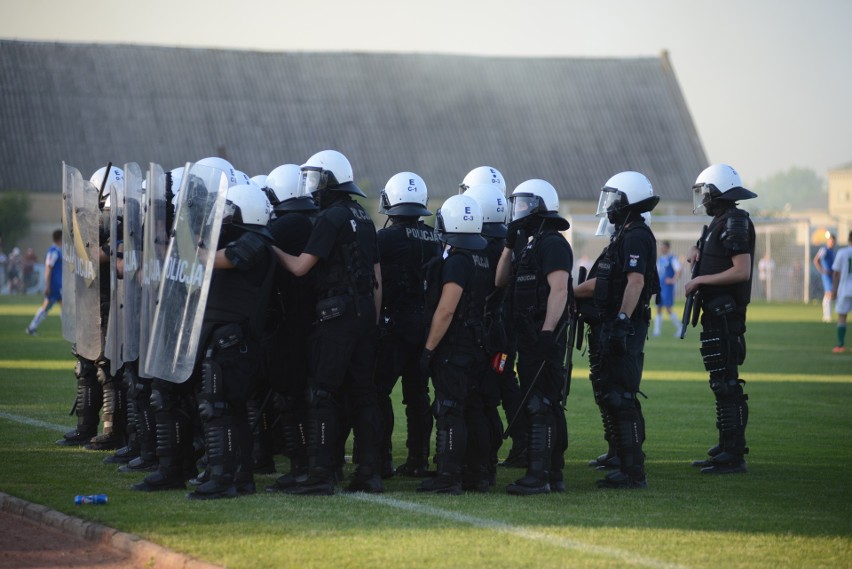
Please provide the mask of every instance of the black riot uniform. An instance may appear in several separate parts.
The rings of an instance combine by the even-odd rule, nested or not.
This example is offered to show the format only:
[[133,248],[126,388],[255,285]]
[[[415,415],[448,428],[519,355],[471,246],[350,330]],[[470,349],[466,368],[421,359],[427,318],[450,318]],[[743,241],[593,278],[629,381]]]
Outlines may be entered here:
[[382,427],[373,375],[377,331],[374,293],[377,289],[375,270],[378,259],[375,226],[366,211],[346,193],[332,189],[321,189],[321,210],[303,253],[319,259],[314,267],[317,298],[315,322],[308,336],[309,368],[308,449],[309,471],[307,479],[284,491],[293,494],[331,494],[334,490],[342,395],[346,395],[354,413],[354,430],[359,452],[358,468],[349,489],[376,492],[383,492],[379,472],[379,446]]
[[195,368],[189,380],[180,384],[157,379],[153,381],[151,400],[157,422],[157,447],[158,469],[142,482],[133,486],[135,490],[152,491],[185,487],[184,481],[194,476],[197,451],[193,444],[195,425],[200,421],[209,471],[194,492],[187,496],[193,499],[216,499],[254,492],[251,455],[252,439],[246,406],[261,359],[259,340],[273,281],[274,269],[270,237],[263,226],[223,225],[217,250],[223,250],[233,269],[214,268],[205,310]]
[[[486,425],[490,451],[487,461],[487,472],[479,471],[476,465],[481,464],[480,449],[469,446],[467,451],[470,458],[463,472],[463,488],[479,491],[484,491],[496,482],[497,454],[503,442],[503,423],[498,410],[501,400],[509,420],[514,417],[521,399],[516,376],[514,372],[515,350],[509,338],[506,314],[505,289],[497,287],[495,283],[496,269],[505,244],[505,224],[487,223],[483,226],[483,236],[488,243],[482,254],[487,260],[490,274],[486,284],[485,301],[482,324],[482,346],[485,358],[482,362],[482,369],[475,373],[466,407],[467,424],[473,428]],[[484,436],[478,435],[471,439],[482,440]],[[525,444],[514,450],[525,448]],[[490,226],[499,226],[498,230]]]
[[[717,427],[719,434],[719,444],[708,451],[709,459],[695,462],[694,466],[701,467],[703,473],[720,474],[746,472],[744,455],[748,453],[745,436],[749,413],[748,397],[743,390],[744,381],[739,377],[738,367],[744,363],[746,355],[745,333],[746,329],[746,309],[750,301],[753,271],[750,271],[748,280],[728,285],[701,285],[699,299],[701,303],[701,353],[705,368],[709,373],[709,383],[716,399]],[[698,246],[701,253],[697,276],[718,274],[732,267],[734,256],[747,254],[754,260],[756,238],[754,226],[747,212],[739,209],[733,201],[714,200],[714,206],[706,209],[714,216]]]
[[480,251],[452,246],[443,262],[438,258],[427,271],[428,313],[433,314],[441,298],[444,285],[452,282],[463,290],[447,330],[435,348],[424,352],[428,361],[435,393],[434,410],[436,421],[436,458],[438,475],[421,483],[416,490],[423,492],[459,494],[462,490],[462,469],[466,468],[473,483],[485,477],[485,491],[488,487],[488,467],[491,445],[488,425],[482,410],[481,396],[475,393],[479,380],[477,374],[481,373],[487,361],[482,345],[485,298],[493,280],[493,272],[487,255]]
[[[590,375],[596,400],[600,406],[608,442],[613,445],[618,461],[606,465],[619,468],[597,483],[601,487],[643,487],[647,485],[644,468],[644,456],[642,445],[645,439],[645,423],[638,397],[644,361],[644,345],[650,321],[650,297],[659,290],[659,280],[656,273],[656,239],[640,214],[632,211],[622,224],[616,225],[615,232],[610,243],[592,267],[589,280],[594,279],[594,304],[600,324],[593,320],[589,342],[590,356]],[[643,274],[644,285],[632,315],[620,312],[629,273]],[[624,340],[624,349],[613,346],[616,336]],[[625,330],[626,337],[619,334]]]
[[423,289],[423,266],[441,253],[441,247],[434,230],[416,217],[391,215],[389,219],[390,225],[377,232],[382,280],[382,306],[379,321],[379,338],[376,353],[375,381],[384,423],[381,451],[383,476],[393,474],[391,436],[395,427],[391,394],[400,376],[407,423],[407,440],[408,458],[396,472],[410,476],[422,476],[427,470],[433,421],[429,396],[428,377],[423,374],[419,364],[426,338],[425,295]]
[[[273,422],[277,421],[281,426],[274,434],[280,437],[281,451],[290,460],[290,470],[279,478],[267,490],[272,492],[284,490],[296,485],[297,481],[306,479],[308,468],[306,432],[307,414],[308,366],[309,362],[307,335],[315,318],[316,294],[313,271],[300,278],[277,266],[275,283],[270,308],[281,319],[274,324],[270,342],[265,351],[266,373],[272,393]],[[280,216],[270,222],[269,228],[276,246],[286,253],[297,256],[304,250],[312,230],[316,212],[306,209],[295,211],[280,211]]]
[[564,490],[563,472],[565,451],[568,443],[567,427],[562,402],[567,393],[565,359],[570,298],[566,302],[554,330],[547,333],[542,332],[550,294],[548,275],[557,271],[565,271],[570,296],[570,275],[573,264],[573,253],[569,243],[559,232],[568,223],[562,219],[533,216],[526,221],[527,232],[533,236],[512,261],[511,292],[512,317],[517,340],[517,367],[521,392],[525,394],[525,409],[527,424],[527,470],[524,477],[509,485],[507,492],[521,495]]

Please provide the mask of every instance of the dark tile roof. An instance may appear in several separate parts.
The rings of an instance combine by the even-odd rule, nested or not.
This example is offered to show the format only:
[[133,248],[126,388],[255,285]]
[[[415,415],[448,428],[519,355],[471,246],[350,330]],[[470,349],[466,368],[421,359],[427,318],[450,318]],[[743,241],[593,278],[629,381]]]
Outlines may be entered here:
[[301,163],[316,151],[333,147],[351,160],[358,183],[373,197],[391,175],[408,169],[424,177],[433,197],[451,196],[466,173],[475,166],[490,165],[502,171],[511,189],[523,180],[536,177],[551,181],[564,199],[594,199],[608,176],[631,168],[648,174],[662,198],[686,201],[691,183],[708,162],[667,57],[617,59],[488,57],[426,54],[282,53],[121,45],[0,41],[0,189],[59,190],[61,160],[78,167],[86,177],[105,163],[157,162],[167,169],[210,155],[222,155],[250,176],[265,173],[286,162]]

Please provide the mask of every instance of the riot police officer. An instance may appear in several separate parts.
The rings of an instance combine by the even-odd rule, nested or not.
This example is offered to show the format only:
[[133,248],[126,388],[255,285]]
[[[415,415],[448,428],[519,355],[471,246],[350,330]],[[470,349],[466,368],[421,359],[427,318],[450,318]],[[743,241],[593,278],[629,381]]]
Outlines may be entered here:
[[509,418],[514,416],[517,406],[512,407],[513,399],[503,399],[502,392],[514,386],[514,394],[519,391],[514,373],[514,351],[510,343],[505,314],[505,290],[495,285],[496,268],[504,247],[507,229],[505,221],[508,211],[508,204],[503,192],[496,183],[471,185],[462,194],[476,199],[483,213],[482,235],[487,241],[484,253],[488,260],[491,273],[487,281],[482,327],[482,345],[486,358],[483,369],[476,373],[466,408],[469,425],[487,424],[490,444],[490,456],[488,462],[488,472],[478,472],[471,468],[464,469],[463,489],[485,490],[496,481],[497,454],[503,442],[503,425],[498,409],[502,399]]
[[[510,197],[511,217],[504,248],[497,269],[496,284],[502,288],[511,284],[513,322],[517,337],[517,365],[527,422],[527,466],[525,476],[506,487],[509,494],[526,495],[564,491],[564,453],[567,448],[567,426],[562,405],[568,389],[565,362],[573,253],[569,244],[559,232],[570,228],[569,222],[558,214],[559,201],[555,188],[547,181],[532,178],[517,186]],[[516,254],[516,243],[521,250]]]
[[[290,469],[266,489],[271,492],[281,491],[294,486],[307,478],[308,460],[305,433],[307,414],[308,367],[309,363],[307,333],[315,319],[316,294],[312,271],[299,278],[278,265],[276,269],[276,286],[270,308],[280,320],[273,324],[274,331],[266,352],[267,376],[272,392],[272,409],[280,428],[272,436],[280,436],[281,450],[290,462]],[[310,236],[318,208],[311,196],[299,194],[300,166],[293,164],[284,164],[271,171],[266,180],[268,197],[273,206],[273,217],[269,225],[276,247],[291,255],[298,256],[304,249]]]
[[693,187],[695,212],[713,216],[711,221],[698,243],[689,250],[687,262],[696,264],[692,279],[686,284],[686,295],[695,295],[701,311],[701,351],[705,368],[709,373],[709,381],[716,400],[718,444],[708,450],[709,459],[693,462],[705,474],[746,473],[744,455],[748,453],[744,432],[748,422],[748,397],[743,390],[744,381],[739,377],[738,367],[743,364],[746,354],[745,334],[746,311],[751,294],[755,245],[755,230],[748,213],[737,207],[737,201],[755,198],[756,194],[744,188],[739,173],[727,164],[714,164],[700,173]]
[[482,346],[482,318],[489,281],[493,273],[486,256],[481,253],[487,244],[482,235],[482,212],[477,202],[471,196],[457,195],[446,200],[438,212],[436,225],[439,237],[448,247],[446,258],[437,257],[426,270],[427,304],[431,318],[429,330],[421,359],[422,371],[431,375],[435,393],[434,410],[436,421],[436,449],[437,477],[425,479],[417,488],[418,492],[457,494],[462,493],[462,471],[464,467],[474,473],[476,478],[487,477],[490,450],[488,426],[483,415],[466,413],[476,381],[476,374],[482,370],[486,359]]
[[[110,374],[109,362],[104,356],[104,346],[110,303],[110,247],[117,237],[109,235],[110,188],[120,186],[123,182],[123,170],[111,166],[108,172],[106,167],[98,169],[89,180],[99,192],[98,206],[103,213],[100,217],[97,259],[92,259],[97,263],[99,294],[98,306],[91,306],[90,302],[78,301],[79,311],[99,311],[100,317],[95,325],[97,329],[78,329],[78,339],[80,333],[93,337],[99,337],[100,353],[86,358],[75,347],[74,354],[78,361],[75,368],[77,383],[77,395],[74,407],[77,417],[77,427],[63,436],[56,444],[67,446],[85,445],[88,450],[113,450],[123,446],[126,417],[126,393],[114,375]],[[101,421],[103,425],[101,435],[97,433],[98,425]],[[79,295],[88,297],[86,291],[82,290]],[[82,325],[82,317],[78,323]]]
[[197,397],[210,478],[198,485],[194,492],[186,496],[191,499],[214,499],[254,493],[252,450],[252,437],[247,411],[247,402],[252,392],[254,378],[261,363],[259,342],[273,282],[274,268],[270,234],[266,228],[272,208],[260,189],[250,184],[238,184],[228,188],[219,240],[202,329],[202,336],[206,341],[201,344],[200,387]]
[[650,297],[658,291],[659,283],[656,273],[656,241],[642,214],[652,210],[659,201],[649,180],[641,173],[629,171],[617,174],[608,180],[602,189],[596,215],[602,218],[601,225],[612,224],[614,228],[610,243],[593,265],[588,280],[575,288],[575,297],[592,299],[600,325],[591,326],[590,349],[591,376],[596,399],[601,407],[605,424],[610,426],[610,442],[614,444],[617,462],[609,462],[604,466],[618,467],[596,483],[601,488],[647,488],[642,445],[645,439],[645,423],[638,397],[644,358],[643,348],[650,322]]
[[[486,309],[486,340],[492,344],[487,347],[491,357],[500,354],[498,385],[504,414],[514,424],[507,434],[512,440],[512,446],[505,459],[498,464],[507,467],[526,467],[526,415],[519,412],[522,398],[515,369],[516,356],[514,330],[509,324],[511,317],[509,300],[512,292],[498,288],[489,297]],[[474,187],[480,187],[471,194],[478,201],[483,209],[483,235],[489,243],[487,250],[495,270],[505,243],[508,206],[505,197],[507,188],[502,172],[489,166],[480,166],[470,171],[459,186],[465,193]],[[502,447],[502,433],[499,442]],[[493,452],[500,451],[498,446]]]
[[328,495],[334,493],[341,405],[344,388],[354,411],[355,438],[359,448],[359,463],[348,490],[379,493],[384,491],[380,473],[379,447],[382,429],[373,374],[378,313],[381,302],[381,279],[375,227],[369,215],[351,196],[367,197],[354,182],[352,168],[345,155],[333,150],[326,150],[313,155],[301,168],[300,193],[312,195],[320,208],[311,236],[302,253],[296,257],[276,249],[279,261],[294,275],[301,276],[315,268],[317,300],[315,323],[309,335],[310,367],[308,425],[309,477],[284,491],[291,494]]
[[406,417],[408,455],[406,460],[395,472],[405,476],[423,477],[428,469],[431,433],[433,428],[428,384],[429,378],[422,373],[419,364],[426,338],[425,297],[422,284],[424,264],[441,254],[441,247],[433,228],[421,221],[419,217],[433,215],[427,208],[428,192],[425,182],[419,175],[411,172],[400,172],[390,178],[381,192],[381,213],[388,215],[388,224],[377,233],[382,279],[382,305],[379,320],[379,336],[376,359],[375,378],[384,424],[381,452],[383,477],[394,474],[391,441],[394,425],[393,405],[390,397],[398,378],[401,378]]

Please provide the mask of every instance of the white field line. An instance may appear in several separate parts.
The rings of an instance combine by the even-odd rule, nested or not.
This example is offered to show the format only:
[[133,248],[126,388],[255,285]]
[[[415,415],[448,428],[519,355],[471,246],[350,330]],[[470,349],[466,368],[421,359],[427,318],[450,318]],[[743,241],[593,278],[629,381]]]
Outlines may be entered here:
[[553,535],[526,527],[513,525],[495,520],[480,518],[421,504],[409,502],[385,496],[358,492],[350,494],[339,494],[350,498],[444,519],[454,522],[491,530],[532,541],[542,542],[552,546],[615,559],[631,565],[661,569],[687,569],[687,567],[639,555],[623,549],[593,545],[572,539]]
[[64,426],[46,422],[6,412],[0,411],[0,419],[5,419],[11,421],[20,423],[39,428],[56,431],[64,433],[74,427]]
[[[667,562],[635,554],[627,550],[590,544],[568,538],[556,536],[540,531],[495,520],[475,517],[460,513],[380,495],[358,493],[349,494],[343,493],[337,495],[349,498],[391,507],[402,510],[444,519],[452,522],[469,525],[498,532],[532,541],[541,542],[556,547],[619,560],[630,565],[648,567],[655,569],[688,569],[684,566]],[[69,427],[41,421],[10,413],[0,411],[0,418],[39,428],[65,433]]]

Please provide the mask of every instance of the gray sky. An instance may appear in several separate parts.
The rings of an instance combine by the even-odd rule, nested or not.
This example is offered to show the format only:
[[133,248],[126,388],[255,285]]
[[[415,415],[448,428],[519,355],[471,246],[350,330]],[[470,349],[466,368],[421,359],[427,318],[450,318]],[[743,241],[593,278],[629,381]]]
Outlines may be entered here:
[[452,53],[482,55],[596,57],[656,56],[666,49],[711,162],[728,162],[738,168],[747,184],[793,166],[812,168],[823,178],[829,168],[852,162],[852,3],[848,0],[716,0],[710,3],[685,0],[452,0],[319,0],[167,1],[87,0],[1,0],[0,38],[50,41],[128,43],[286,51],[359,51]]

